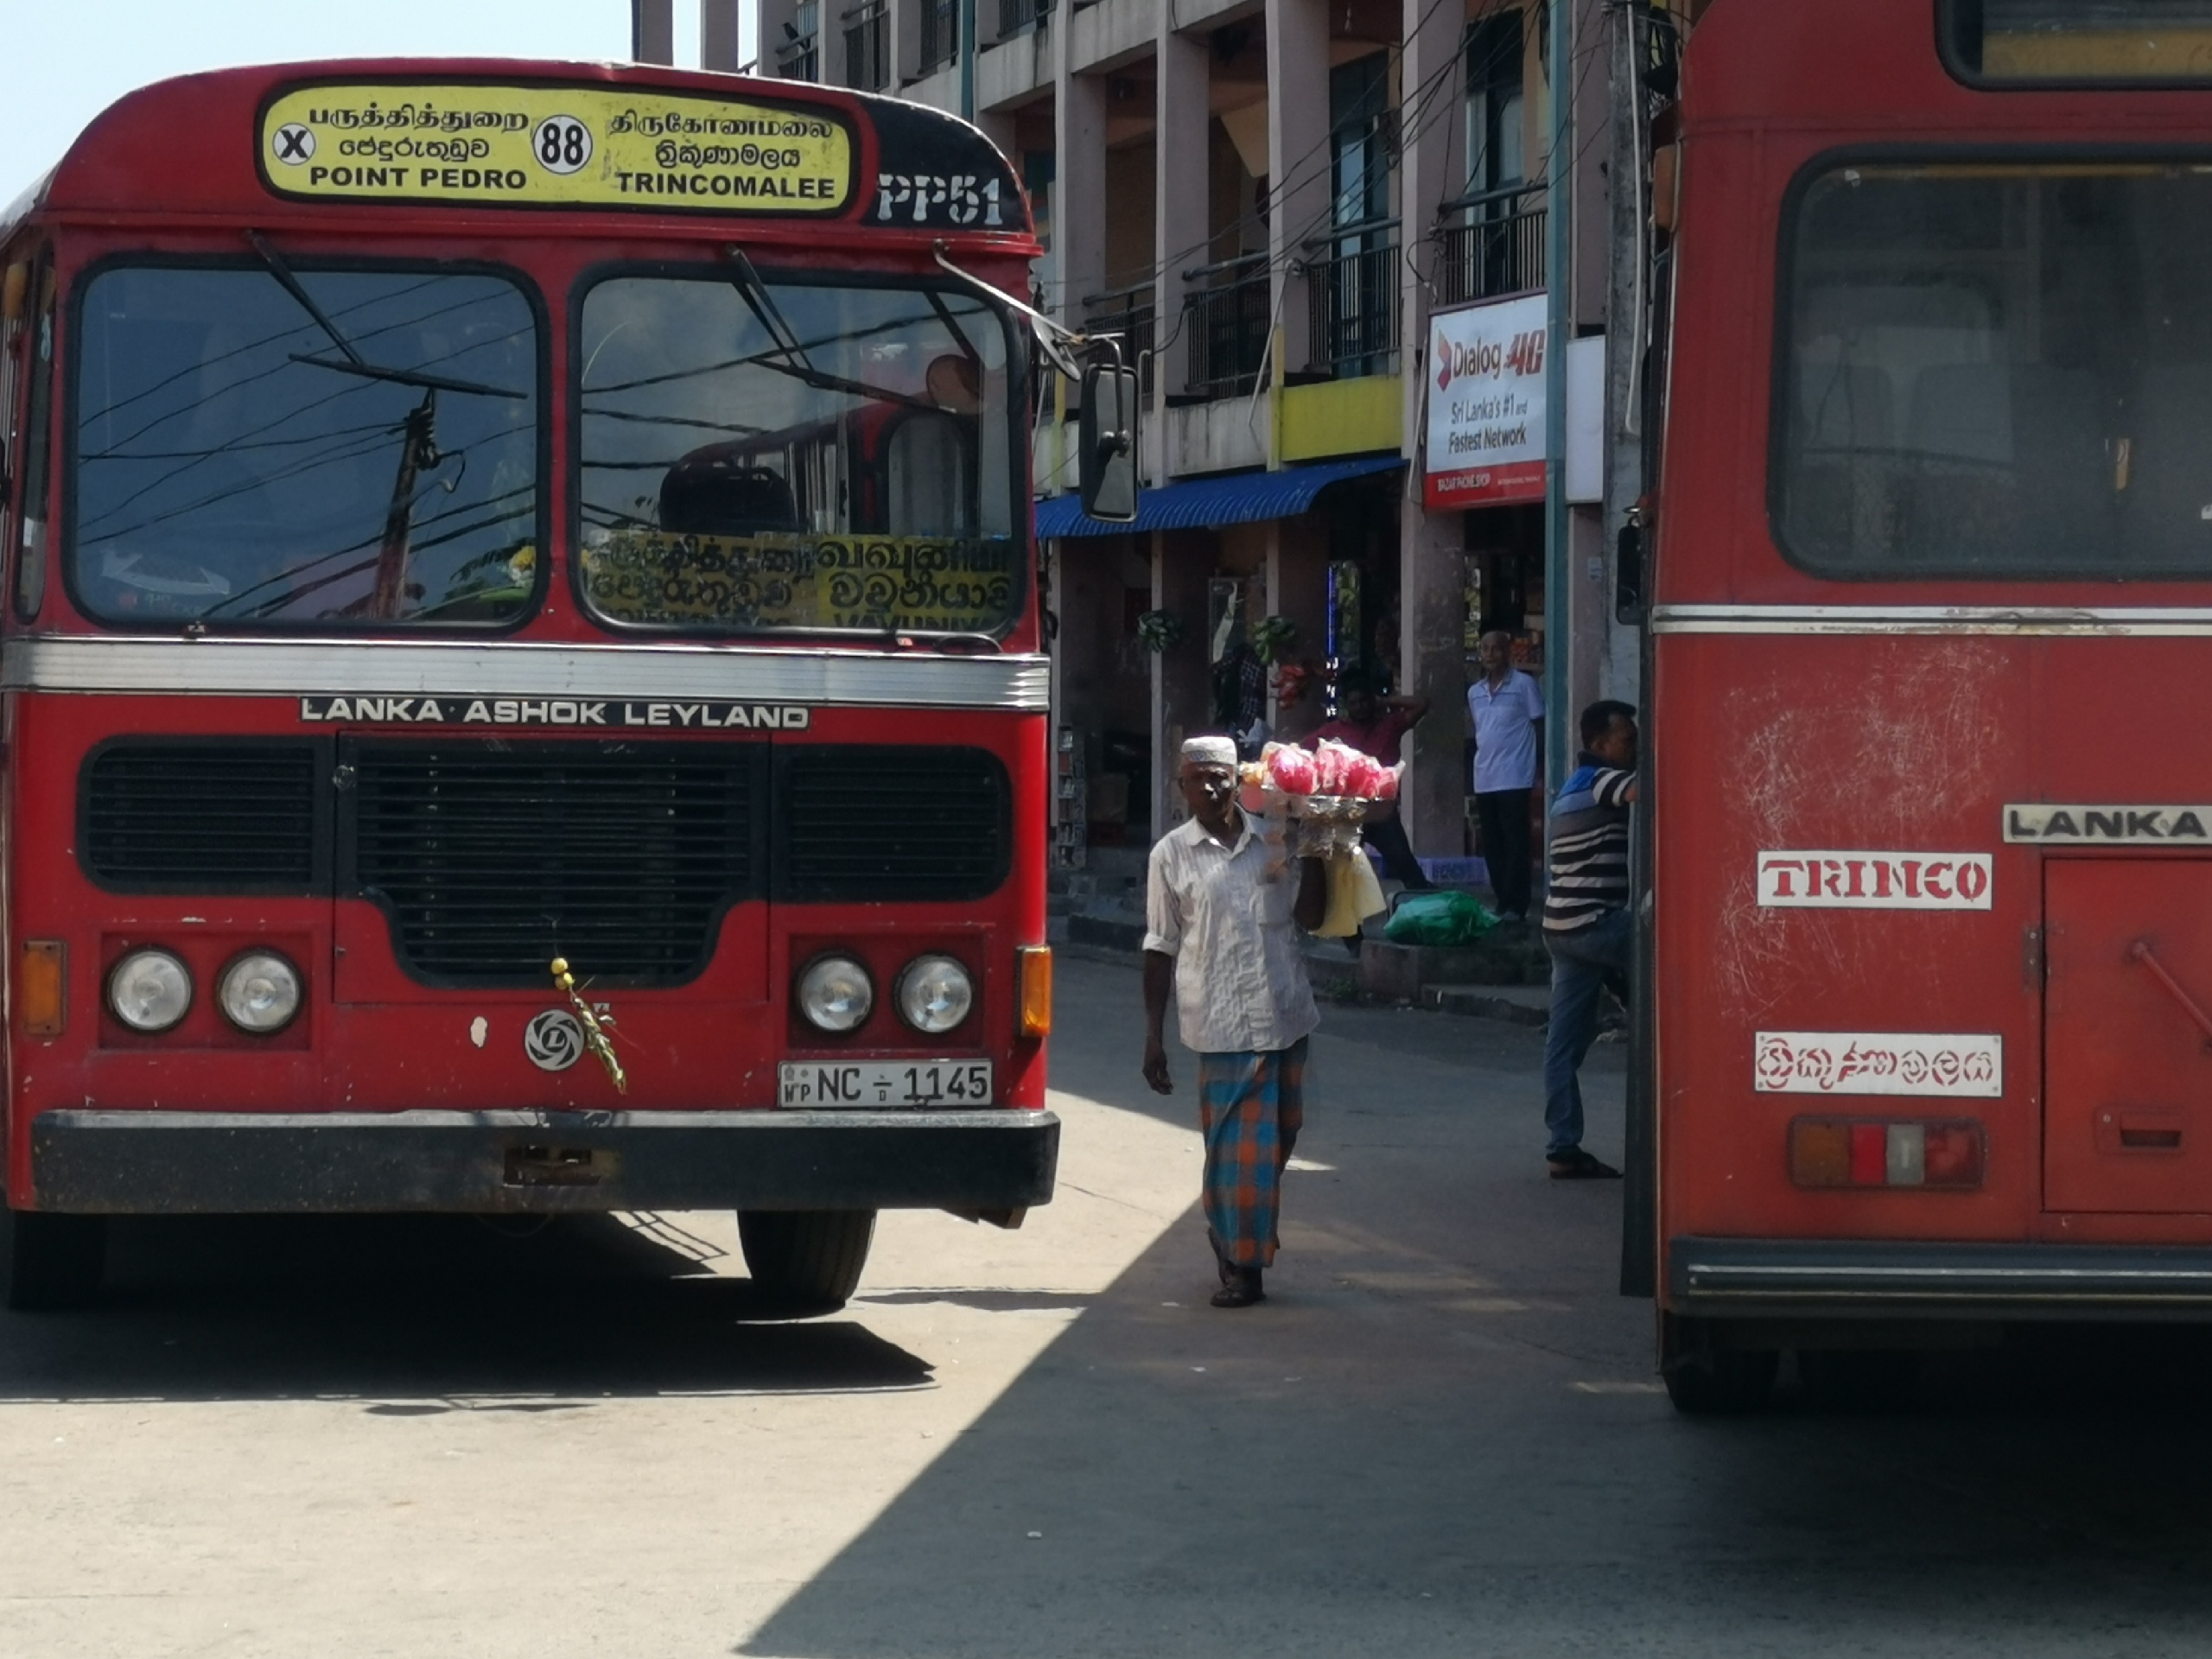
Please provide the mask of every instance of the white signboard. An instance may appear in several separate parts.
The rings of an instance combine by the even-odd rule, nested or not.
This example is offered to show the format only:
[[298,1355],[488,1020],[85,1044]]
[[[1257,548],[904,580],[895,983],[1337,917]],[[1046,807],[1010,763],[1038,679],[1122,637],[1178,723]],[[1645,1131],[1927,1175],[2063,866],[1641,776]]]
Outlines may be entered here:
[[2069,844],[2202,844],[2212,840],[2212,804],[2183,805],[2059,804],[2011,804],[2005,808],[2004,838],[2006,842]]
[[1755,1037],[1754,1088],[1763,1093],[1893,1096],[1995,1098],[2002,1094],[2002,1040],[1999,1035],[1829,1032],[1758,1032]]
[[1853,851],[1762,851],[1758,855],[1757,887],[1758,903],[1764,907],[1986,910],[1992,908],[1993,858],[1987,854]]
[[1545,494],[1546,361],[1548,338],[1547,296],[1538,293],[1431,316],[1425,499],[1429,507],[1457,507],[1541,501]]

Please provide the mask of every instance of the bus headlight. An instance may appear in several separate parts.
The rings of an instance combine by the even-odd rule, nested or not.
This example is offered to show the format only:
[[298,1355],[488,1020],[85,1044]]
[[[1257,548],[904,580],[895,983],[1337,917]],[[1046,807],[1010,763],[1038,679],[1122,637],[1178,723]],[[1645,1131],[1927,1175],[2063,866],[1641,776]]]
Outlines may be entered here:
[[864,967],[849,957],[831,956],[817,959],[804,969],[796,990],[800,1012],[809,1022],[825,1033],[843,1033],[855,1030],[866,1021],[873,1007],[874,988]]
[[108,977],[107,998],[111,1010],[122,1023],[134,1031],[151,1034],[168,1031],[183,1020],[192,1003],[193,986],[190,973],[180,958],[165,950],[149,949],[132,952],[118,961]]
[[272,1034],[286,1027],[296,1014],[302,997],[299,975],[289,960],[270,950],[254,950],[238,956],[226,968],[218,984],[218,1001],[226,1018],[240,1031],[255,1035]]
[[959,962],[944,955],[928,955],[915,959],[903,969],[897,988],[897,1007],[903,1020],[918,1033],[937,1036],[954,1030],[966,1020],[975,1001],[970,976]]

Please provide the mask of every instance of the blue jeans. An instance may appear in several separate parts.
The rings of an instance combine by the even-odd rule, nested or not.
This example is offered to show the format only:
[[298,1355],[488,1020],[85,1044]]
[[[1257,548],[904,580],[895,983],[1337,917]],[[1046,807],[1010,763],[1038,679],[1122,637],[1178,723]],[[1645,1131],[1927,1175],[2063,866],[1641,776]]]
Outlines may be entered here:
[[1548,1159],[1565,1156],[1580,1147],[1584,1130],[1584,1108],[1577,1073],[1595,1037],[1600,989],[1610,982],[1624,1004],[1634,934],[1630,912],[1624,909],[1605,912],[1597,921],[1567,934],[1544,930],[1543,940],[1552,959],[1552,980],[1544,1071]]

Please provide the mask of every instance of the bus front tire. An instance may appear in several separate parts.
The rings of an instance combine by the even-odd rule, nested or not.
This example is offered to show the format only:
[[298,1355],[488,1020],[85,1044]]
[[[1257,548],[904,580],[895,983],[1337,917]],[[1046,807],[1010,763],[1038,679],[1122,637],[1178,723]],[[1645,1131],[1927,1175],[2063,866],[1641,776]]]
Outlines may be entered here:
[[738,1224],[742,1253],[755,1286],[775,1304],[798,1311],[825,1313],[842,1306],[857,1287],[868,1258],[876,1216],[874,1211],[738,1211]]
[[10,1310],[51,1311],[82,1306],[96,1297],[105,1269],[105,1217],[11,1210],[0,1210],[0,1298]]
[[1779,1363],[1779,1351],[1767,1348],[1737,1348],[1716,1344],[1712,1331],[1700,1322],[1662,1314],[1662,1372],[1669,1398],[1678,1413],[1694,1415],[1737,1414],[1755,1410],[1764,1405],[1771,1391]]

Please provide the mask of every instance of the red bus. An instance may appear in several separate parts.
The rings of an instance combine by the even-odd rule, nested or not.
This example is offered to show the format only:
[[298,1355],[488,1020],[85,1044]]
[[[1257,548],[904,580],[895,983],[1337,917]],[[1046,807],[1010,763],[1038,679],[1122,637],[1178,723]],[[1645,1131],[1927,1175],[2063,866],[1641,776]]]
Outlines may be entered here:
[[881,1208],[938,1206],[1007,1226],[1052,1195],[1058,1124],[1043,1107],[1051,983],[1043,897],[1046,691],[1028,512],[1031,345],[1015,306],[1038,247],[1013,173],[973,127],[904,102],[666,69],[490,61],[385,61],[232,70],[149,86],[106,111],[0,222],[0,430],[5,471],[4,734],[6,1297],[16,1306],[80,1301],[98,1287],[109,1214],[734,1208],[750,1269],[779,1299],[827,1307],[851,1292]]
[[1930,1344],[1996,1339],[2008,1320],[2212,1317],[2212,741],[2173,702],[2212,663],[2212,12],[2202,0],[1872,0],[1844,12],[1806,0],[1710,0],[1681,54],[1681,103],[1656,135],[1680,159],[1649,623],[1650,1046],[1631,1133],[1644,1151],[1631,1245],[1649,1249],[1669,1391],[1690,1410],[1755,1403],[1791,1349],[1808,1378],[1859,1376]]

